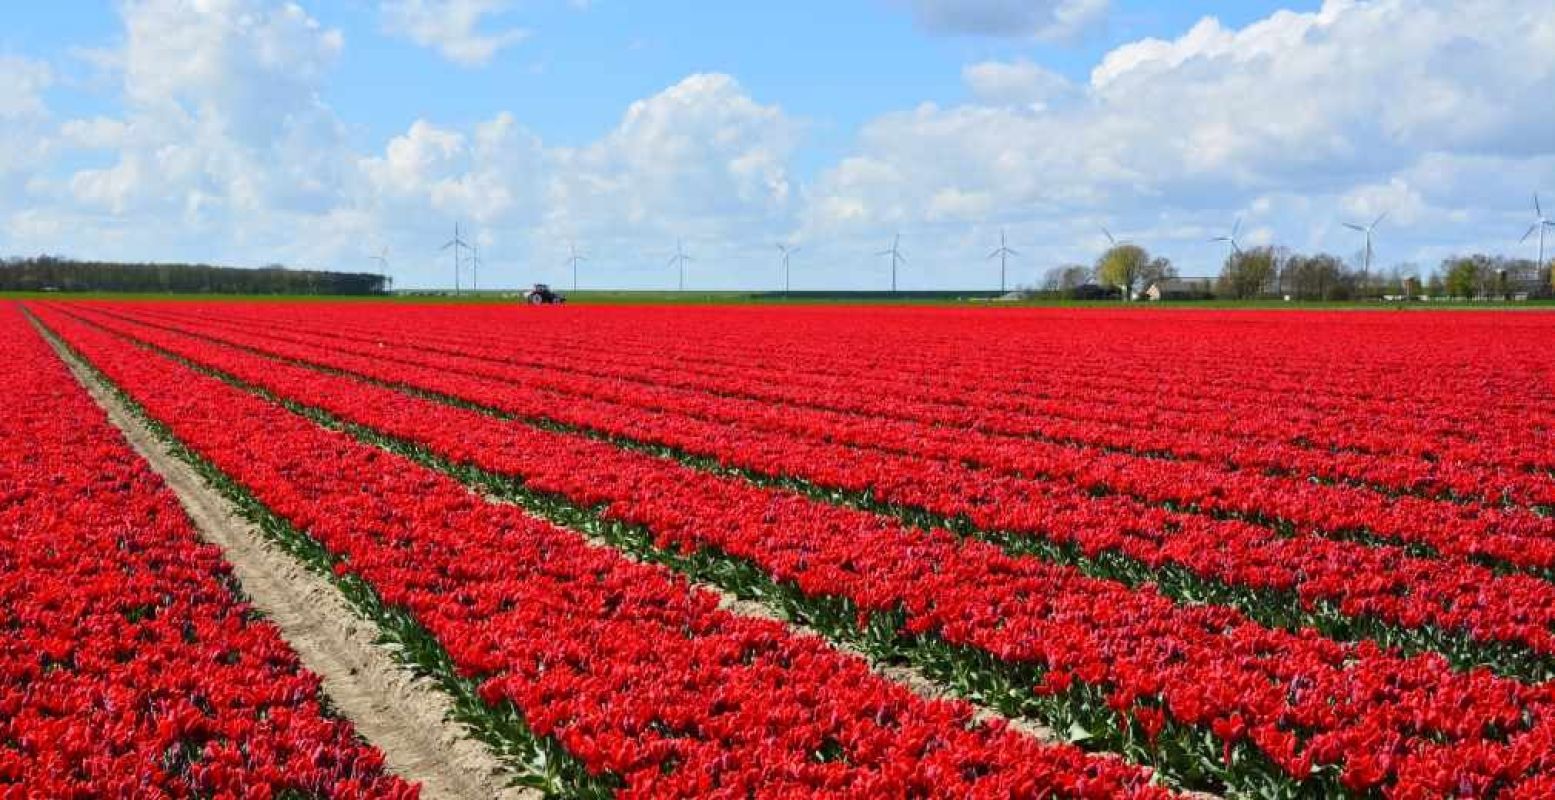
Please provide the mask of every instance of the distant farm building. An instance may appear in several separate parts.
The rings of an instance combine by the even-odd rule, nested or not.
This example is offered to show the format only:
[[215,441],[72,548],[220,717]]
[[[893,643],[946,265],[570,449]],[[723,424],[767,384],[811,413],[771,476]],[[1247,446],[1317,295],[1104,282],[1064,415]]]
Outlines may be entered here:
[[1144,292],[1144,296],[1151,301],[1170,301],[1211,299],[1214,295],[1214,281],[1209,278],[1168,278],[1151,284]]

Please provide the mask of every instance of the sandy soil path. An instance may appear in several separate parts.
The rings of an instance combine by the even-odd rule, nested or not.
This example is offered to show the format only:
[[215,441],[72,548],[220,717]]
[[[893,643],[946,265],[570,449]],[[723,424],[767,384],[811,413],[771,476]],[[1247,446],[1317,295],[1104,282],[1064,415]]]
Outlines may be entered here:
[[482,743],[469,736],[462,726],[448,718],[451,701],[428,680],[417,679],[375,643],[375,625],[359,617],[330,583],[276,548],[221,495],[208,487],[190,466],[175,456],[72,356],[50,337],[44,336],[133,447],[170,486],[203,538],[222,549],[248,599],[277,627],[308,669],[323,677],[323,690],[337,712],[352,722],[361,736],[384,752],[389,770],[406,779],[420,783],[426,799],[541,798],[539,791],[506,787],[510,774]]

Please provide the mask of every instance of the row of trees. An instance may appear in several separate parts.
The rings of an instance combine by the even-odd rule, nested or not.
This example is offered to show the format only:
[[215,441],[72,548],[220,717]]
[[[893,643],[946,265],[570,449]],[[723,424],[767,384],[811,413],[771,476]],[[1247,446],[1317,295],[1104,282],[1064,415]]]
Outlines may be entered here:
[[389,288],[390,280],[382,275],[291,269],[276,264],[258,269],[223,267],[200,264],[134,264],[93,261],[80,261],[51,256],[41,256],[32,258],[0,260],[0,291],[27,291],[266,294],[327,295],[363,295],[384,294]]
[[1106,295],[1118,295],[1132,298],[1154,283],[1177,277],[1177,272],[1170,260],[1163,257],[1152,257],[1145,248],[1129,243],[1112,246],[1091,266],[1072,264],[1049,269],[1044,276],[1042,290],[1072,297]]
[[1153,257],[1139,245],[1119,244],[1108,249],[1093,265],[1070,264],[1047,270],[1039,290],[1051,295],[1083,299],[1138,298],[1153,285],[1168,286],[1167,296],[1192,299],[1214,297],[1227,299],[1288,298],[1294,301],[1337,301],[1391,297],[1418,297],[1474,299],[1522,295],[1545,297],[1552,295],[1551,264],[1540,266],[1533,261],[1478,254],[1448,258],[1423,281],[1416,265],[1403,265],[1368,273],[1351,268],[1343,259],[1327,253],[1302,254],[1278,247],[1258,247],[1229,254],[1216,278],[1178,279],[1178,272],[1167,258]]

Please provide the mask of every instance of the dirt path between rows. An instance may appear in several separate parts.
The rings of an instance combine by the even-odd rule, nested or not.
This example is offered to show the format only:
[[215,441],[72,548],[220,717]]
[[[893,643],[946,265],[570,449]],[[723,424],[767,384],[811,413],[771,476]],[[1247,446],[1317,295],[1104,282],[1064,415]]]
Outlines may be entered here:
[[511,775],[489,750],[448,717],[452,702],[427,679],[418,679],[375,643],[375,625],[357,615],[332,584],[268,543],[258,528],[240,516],[232,505],[208,486],[188,464],[175,456],[71,355],[49,336],[44,337],[135,449],[172,489],[203,539],[220,547],[253,606],[278,627],[305,667],[323,678],[323,691],[339,714],[352,722],[360,735],[384,753],[388,769],[400,777],[421,784],[426,800],[510,798],[527,800],[544,796],[539,791],[506,786]]
[[[217,493],[208,488],[192,468],[171,453],[57,341],[44,336],[134,447],[173,489],[203,537],[222,548],[242,586],[258,609],[276,624],[308,668],[324,678],[324,690],[341,714],[352,721],[362,735],[384,752],[390,769],[404,778],[422,783],[425,798],[542,798],[538,791],[505,787],[505,769],[483,745],[468,736],[461,726],[446,719],[450,701],[427,681],[418,681],[374,643],[373,624],[357,616],[331,584],[273,547]],[[877,674],[904,685],[923,698],[967,701],[913,667],[879,665],[847,644],[828,642],[831,646],[867,662]],[[782,617],[758,602],[743,600],[715,585],[693,580],[692,585],[718,595],[722,607],[733,613],[781,622],[799,634],[825,638],[821,633]],[[1001,720],[1013,729],[1049,744],[1065,742],[1054,730],[1028,719],[1006,717],[980,704],[972,703],[976,722]],[[612,550],[633,561],[641,560],[588,533],[573,531],[595,546]],[[512,501],[476,491],[490,502],[516,506]],[[1203,793],[1186,793],[1188,797],[1215,798]]]

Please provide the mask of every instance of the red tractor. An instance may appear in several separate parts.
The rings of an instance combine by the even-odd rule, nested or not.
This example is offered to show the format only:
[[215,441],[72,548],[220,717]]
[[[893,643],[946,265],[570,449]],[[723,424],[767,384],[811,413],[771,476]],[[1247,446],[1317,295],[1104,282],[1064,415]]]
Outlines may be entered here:
[[556,305],[565,304],[567,298],[552,291],[548,285],[536,283],[524,296],[527,304],[532,305]]

